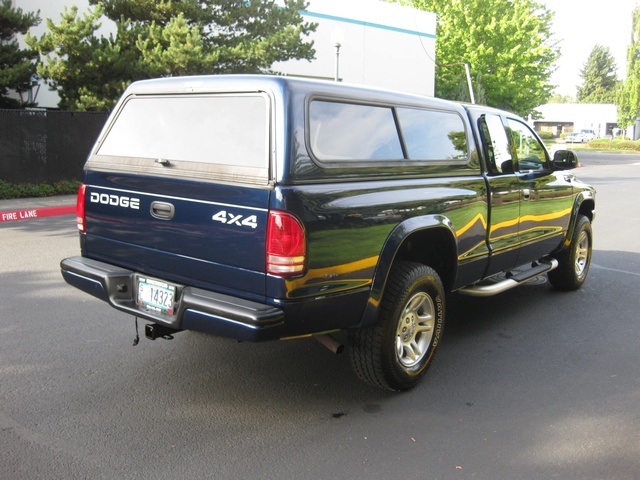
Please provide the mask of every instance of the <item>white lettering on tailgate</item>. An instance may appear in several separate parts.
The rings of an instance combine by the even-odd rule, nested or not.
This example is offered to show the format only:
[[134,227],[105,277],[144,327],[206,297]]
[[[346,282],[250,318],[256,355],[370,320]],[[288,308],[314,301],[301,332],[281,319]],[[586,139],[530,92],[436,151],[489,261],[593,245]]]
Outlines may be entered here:
[[103,193],[91,192],[90,197],[90,202],[113,206],[117,206],[125,208],[129,208],[139,210],[140,206],[140,199],[131,197]]
[[238,215],[234,213],[229,212],[222,210],[212,215],[212,220],[218,222],[228,225],[233,225],[243,227],[249,227],[253,229],[257,228],[258,224],[257,216],[253,215],[245,217],[242,215]]

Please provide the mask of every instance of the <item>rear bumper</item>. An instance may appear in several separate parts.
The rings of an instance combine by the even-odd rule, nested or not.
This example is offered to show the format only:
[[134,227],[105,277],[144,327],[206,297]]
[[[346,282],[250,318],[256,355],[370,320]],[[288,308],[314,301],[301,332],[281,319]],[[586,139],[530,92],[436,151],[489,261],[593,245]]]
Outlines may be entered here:
[[193,330],[245,341],[257,341],[277,339],[286,335],[283,310],[271,306],[193,287],[177,285],[177,307],[174,314],[164,314],[146,310],[136,304],[137,272],[87,258],[77,256],[62,260],[60,264],[62,275],[67,283],[108,303],[116,309],[144,319],[176,329]]

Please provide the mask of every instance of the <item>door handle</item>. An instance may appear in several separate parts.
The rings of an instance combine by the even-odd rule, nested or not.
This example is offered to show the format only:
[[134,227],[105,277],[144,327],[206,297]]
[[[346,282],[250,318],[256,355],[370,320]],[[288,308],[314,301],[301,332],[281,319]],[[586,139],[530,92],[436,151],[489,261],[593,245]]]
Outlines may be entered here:
[[175,213],[175,208],[173,204],[166,202],[155,201],[151,203],[150,211],[152,216],[155,218],[163,220],[168,220],[172,219]]

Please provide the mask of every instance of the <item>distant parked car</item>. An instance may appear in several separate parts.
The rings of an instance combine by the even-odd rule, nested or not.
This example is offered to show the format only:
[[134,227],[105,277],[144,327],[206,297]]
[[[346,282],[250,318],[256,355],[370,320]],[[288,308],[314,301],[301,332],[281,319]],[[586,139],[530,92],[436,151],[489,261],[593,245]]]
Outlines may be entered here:
[[567,143],[583,143],[588,141],[589,140],[586,135],[580,132],[576,132],[569,134],[565,139]]
[[582,134],[586,137],[586,141],[589,141],[594,139],[598,137],[597,136],[594,130],[590,129],[583,129],[579,132]]

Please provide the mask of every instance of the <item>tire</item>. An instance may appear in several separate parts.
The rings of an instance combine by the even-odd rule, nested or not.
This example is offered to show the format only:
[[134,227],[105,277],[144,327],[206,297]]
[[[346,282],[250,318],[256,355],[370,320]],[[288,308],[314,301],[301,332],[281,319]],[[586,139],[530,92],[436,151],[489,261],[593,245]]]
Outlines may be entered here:
[[437,273],[431,268],[421,264],[409,262],[399,262],[392,268],[382,300],[379,319],[376,325],[355,331],[350,334],[350,350],[352,367],[360,379],[372,385],[394,391],[401,391],[411,388],[421,381],[430,365],[442,336],[445,316],[445,297],[442,283]]
[[558,267],[548,273],[548,277],[551,284],[558,289],[568,291],[576,290],[582,286],[586,279],[590,264],[592,253],[592,230],[590,221],[585,215],[578,215],[576,224],[569,247],[561,251],[556,257],[559,263]]

